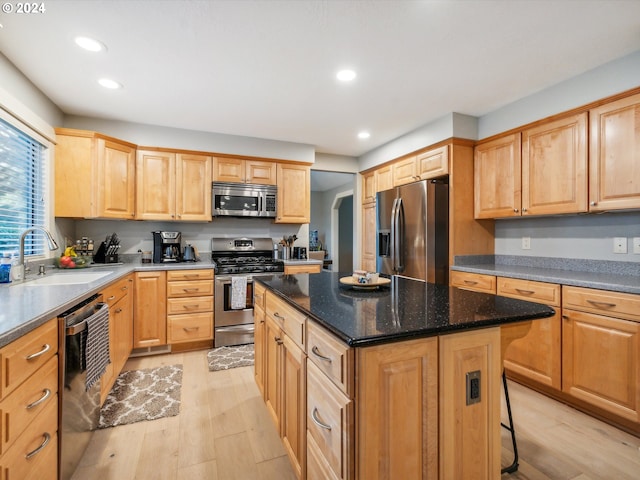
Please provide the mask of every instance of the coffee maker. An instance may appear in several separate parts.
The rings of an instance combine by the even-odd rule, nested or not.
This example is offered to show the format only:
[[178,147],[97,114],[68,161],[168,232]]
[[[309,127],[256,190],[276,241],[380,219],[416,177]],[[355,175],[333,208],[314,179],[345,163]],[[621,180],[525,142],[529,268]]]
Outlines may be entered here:
[[154,245],[153,256],[153,263],[158,263],[181,262],[181,232],[161,231],[155,231],[157,232],[152,232]]

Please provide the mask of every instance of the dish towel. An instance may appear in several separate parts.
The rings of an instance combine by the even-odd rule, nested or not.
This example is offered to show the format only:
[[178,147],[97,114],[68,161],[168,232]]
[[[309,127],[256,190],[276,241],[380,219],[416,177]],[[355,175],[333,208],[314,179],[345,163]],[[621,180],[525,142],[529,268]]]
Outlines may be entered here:
[[240,276],[238,277],[232,277],[231,282],[231,309],[246,309],[247,282],[247,277]]
[[88,391],[99,378],[105,373],[106,367],[110,362],[109,341],[109,308],[107,304],[99,304],[98,310],[92,315],[86,319],[87,330],[85,354],[86,368],[86,390]]

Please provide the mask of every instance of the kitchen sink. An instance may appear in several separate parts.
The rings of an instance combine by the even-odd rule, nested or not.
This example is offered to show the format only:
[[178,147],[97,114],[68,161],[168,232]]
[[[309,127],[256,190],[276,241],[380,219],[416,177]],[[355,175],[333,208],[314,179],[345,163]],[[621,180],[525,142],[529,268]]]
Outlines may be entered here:
[[93,282],[113,273],[112,271],[102,271],[98,272],[79,272],[57,273],[39,277],[32,280],[27,280],[21,285],[28,286],[44,286],[67,285],[84,284]]

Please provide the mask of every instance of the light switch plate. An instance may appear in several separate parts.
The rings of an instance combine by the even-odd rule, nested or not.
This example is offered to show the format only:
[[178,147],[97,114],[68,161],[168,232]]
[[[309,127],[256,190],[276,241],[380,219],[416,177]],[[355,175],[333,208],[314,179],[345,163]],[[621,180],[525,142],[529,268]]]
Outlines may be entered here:
[[613,242],[613,253],[626,254],[627,252],[627,241],[626,237],[614,237]]

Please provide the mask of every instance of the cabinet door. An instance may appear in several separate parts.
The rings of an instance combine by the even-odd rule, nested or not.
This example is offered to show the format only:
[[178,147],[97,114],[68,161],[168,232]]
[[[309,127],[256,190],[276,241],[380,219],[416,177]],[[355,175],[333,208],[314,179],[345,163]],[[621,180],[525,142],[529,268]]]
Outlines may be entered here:
[[394,162],[392,166],[393,184],[394,187],[414,182],[418,179],[416,175],[416,160],[415,156],[411,156],[411,157]]
[[[254,302],[254,373],[256,385],[257,385],[263,399],[265,395],[265,390],[264,386],[265,382],[265,350],[266,346],[265,317],[265,313],[262,307],[263,303],[258,303],[257,296]],[[254,285],[254,297],[256,292],[255,283]]]
[[438,339],[433,337],[424,339],[357,349],[356,355],[356,368],[358,375],[356,396],[358,403],[357,411],[358,465],[359,478],[376,479],[418,479],[438,477]]
[[640,336],[640,323],[593,314],[563,309],[563,328],[562,333],[563,355],[563,372],[562,389],[567,393],[588,403],[635,422],[640,421],[640,370],[639,366]]
[[557,214],[587,212],[587,116],[586,112],[577,115],[543,124],[522,132],[522,215]]
[[362,202],[363,204],[377,201],[376,200],[376,195],[375,172],[371,172],[362,175]]
[[153,271],[151,272],[139,272],[135,273],[134,303],[135,307],[133,348],[148,347],[162,345],[166,345],[167,341],[166,314],[166,271]]
[[449,150],[448,145],[419,154],[416,158],[416,175],[421,179],[429,179],[449,174]]
[[281,369],[282,332],[279,326],[270,316],[266,315],[265,324],[265,348],[264,352],[265,370],[264,398],[267,409],[273,420],[279,433],[281,432],[280,415],[280,395],[281,387],[280,385],[281,377],[280,373]]
[[246,160],[245,163],[246,183],[259,184],[276,185],[277,181],[276,172],[276,164],[272,162],[250,160]]
[[283,443],[298,479],[305,478],[306,464],[306,356],[303,350],[294,343],[288,336],[284,335],[283,339],[282,362],[282,388],[283,386],[281,409],[281,431]]
[[299,165],[277,164],[277,215],[275,223],[291,223],[304,224],[310,222],[310,167]]
[[519,132],[481,144],[475,147],[474,156],[474,215],[476,219],[520,216],[521,202],[521,137]]
[[211,221],[211,181],[211,157],[202,155],[182,154],[176,154],[176,172],[175,176],[176,188],[176,219],[184,221]]
[[376,203],[370,203],[363,205],[363,221],[362,250],[362,255],[361,268],[366,271],[375,272],[376,270]]
[[640,93],[596,108],[589,112],[590,118],[589,188],[590,211],[602,211],[606,210],[640,208]]
[[[135,174],[136,150],[131,146],[103,139],[97,139],[97,150],[98,172],[96,189],[94,193],[96,209],[94,216],[104,218],[111,218],[130,219],[134,217],[135,201]],[[80,172],[78,181],[82,181],[82,176]]]
[[375,170],[375,178],[376,192],[384,191],[393,188],[393,177],[392,168],[391,164],[386,166],[382,167]]
[[240,183],[244,183],[245,179],[245,164],[244,160],[236,158],[214,157],[213,162],[213,181],[227,182]]
[[144,220],[175,220],[175,153],[139,150],[137,154],[136,173],[136,218]]

